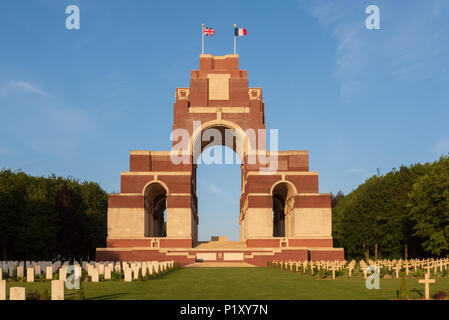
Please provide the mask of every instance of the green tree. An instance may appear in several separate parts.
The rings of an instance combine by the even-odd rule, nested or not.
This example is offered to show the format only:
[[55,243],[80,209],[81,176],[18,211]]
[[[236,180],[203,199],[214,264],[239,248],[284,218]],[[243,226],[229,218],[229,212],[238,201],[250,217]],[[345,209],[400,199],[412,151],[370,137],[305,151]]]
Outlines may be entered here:
[[412,220],[416,223],[413,228],[415,235],[421,237],[423,241],[422,245],[424,250],[428,253],[432,255],[440,256],[449,254],[449,157],[441,157],[439,161],[424,175],[419,178],[414,185],[409,197],[409,206],[412,216]]

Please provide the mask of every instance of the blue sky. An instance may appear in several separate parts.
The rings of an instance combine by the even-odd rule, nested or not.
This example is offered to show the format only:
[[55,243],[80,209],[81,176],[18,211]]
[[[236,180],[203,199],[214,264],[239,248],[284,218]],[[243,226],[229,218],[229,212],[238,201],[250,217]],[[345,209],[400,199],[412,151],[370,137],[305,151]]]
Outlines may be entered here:
[[[0,2],[0,167],[21,169],[34,175],[54,174],[99,182],[109,192],[119,191],[120,172],[128,170],[128,150],[169,150],[175,88],[188,86],[190,70],[197,69],[201,47],[201,22],[216,29],[216,36],[206,40],[206,53],[221,55],[233,53],[233,23],[248,29],[248,36],[237,39],[241,69],[247,69],[251,87],[262,87],[266,109],[267,127],[279,129],[279,150],[310,150],[310,170],[320,172],[320,192],[351,191],[380,168],[384,173],[403,164],[433,161],[449,151],[449,3],[444,0],[410,1],[205,1],[71,0],[5,0]],[[211,235],[227,235],[232,239],[238,239],[238,200],[240,189],[240,170],[238,165],[206,166],[201,164],[199,171],[200,238],[207,239]],[[70,31],[65,28],[65,7],[77,4],[81,12],[81,29]],[[365,8],[371,3],[380,7],[381,30],[365,29]]]

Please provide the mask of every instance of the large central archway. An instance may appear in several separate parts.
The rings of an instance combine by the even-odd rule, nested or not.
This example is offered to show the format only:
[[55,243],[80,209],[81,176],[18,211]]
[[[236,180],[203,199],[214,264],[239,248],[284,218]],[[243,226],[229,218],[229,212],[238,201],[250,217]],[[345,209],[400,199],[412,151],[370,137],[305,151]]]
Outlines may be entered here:
[[202,124],[196,128],[194,130],[190,138],[189,147],[193,157],[193,163],[197,163],[199,157],[207,148],[215,146],[225,146],[231,149],[236,153],[242,163],[242,161],[246,153],[248,153],[248,150],[252,150],[253,139],[249,139],[246,132],[239,126],[233,122],[224,120],[214,120]]
[[[240,251],[233,247],[233,252],[223,252],[222,248],[215,248],[216,259],[226,261],[236,260],[262,264],[274,258],[272,248],[281,248],[276,257],[285,253],[289,259],[333,259],[342,257],[343,251],[332,248],[332,219],[329,194],[318,193],[318,173],[309,170],[309,152],[304,150],[277,151],[277,143],[273,144],[271,128],[269,143],[271,151],[267,151],[265,109],[261,88],[249,87],[247,71],[239,69],[238,55],[215,56],[200,55],[199,70],[191,70],[190,87],[176,88],[173,108],[172,147],[170,151],[135,150],[130,152],[130,167],[128,172],[121,172],[121,193],[109,195],[108,210],[108,248],[104,250],[103,258],[111,259],[111,255],[120,253],[120,259],[155,258],[156,248],[175,248],[173,252],[159,251],[156,259],[178,259],[184,263],[192,260],[194,255],[201,250],[193,246],[198,239],[198,224],[197,169],[200,164],[212,163],[219,158],[209,153],[212,146],[225,146],[233,150],[241,161],[241,182],[239,208],[240,239],[244,245]],[[251,252],[250,248],[262,248],[270,251],[270,255],[259,255],[259,249]],[[207,154],[207,162],[203,161],[202,154]],[[288,252],[283,252],[283,247],[290,247]]]
[[[213,153],[215,158],[221,157],[223,161],[219,164],[205,164],[203,161],[195,166],[196,186],[196,193],[198,200],[198,238],[199,242],[210,241],[212,236],[226,236],[229,241],[239,241],[239,214],[240,210],[239,205],[241,194],[241,166],[239,158],[233,150],[227,147],[221,146],[213,146],[206,149],[201,155],[202,156],[206,153]],[[226,157],[228,161],[232,158],[234,162],[230,163],[225,163]]]
[[191,140],[193,165],[194,193],[198,200],[198,224],[194,233],[198,235],[197,242],[210,240],[211,236],[227,236],[229,240],[239,241],[239,229],[240,201],[242,186],[242,160],[244,156],[246,136],[242,129],[232,122],[226,121],[212,121],[204,124],[193,133]]

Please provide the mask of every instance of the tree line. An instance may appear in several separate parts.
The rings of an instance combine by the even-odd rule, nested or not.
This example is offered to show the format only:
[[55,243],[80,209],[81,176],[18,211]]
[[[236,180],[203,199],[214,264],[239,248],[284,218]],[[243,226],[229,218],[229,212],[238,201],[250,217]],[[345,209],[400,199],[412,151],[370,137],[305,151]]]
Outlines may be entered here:
[[383,175],[379,172],[368,179],[356,189],[347,195],[340,192],[332,196],[333,226],[334,245],[344,247],[347,258],[375,258],[420,258],[449,256],[449,156],[442,156],[439,160],[432,163],[416,164],[409,166],[403,166]]
[[9,169],[2,169],[0,173],[0,256],[2,260],[54,260],[58,259],[67,260],[95,260],[95,248],[105,246],[107,233],[107,194],[96,182],[81,182],[75,179],[59,177],[52,175],[48,177],[37,177],[31,176],[21,171],[13,171]]

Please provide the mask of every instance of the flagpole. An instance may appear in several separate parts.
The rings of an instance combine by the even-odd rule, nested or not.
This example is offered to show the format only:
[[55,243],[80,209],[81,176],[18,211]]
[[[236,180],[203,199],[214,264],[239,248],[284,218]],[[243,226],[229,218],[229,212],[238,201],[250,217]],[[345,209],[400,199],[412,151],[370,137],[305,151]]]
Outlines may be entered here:
[[202,33],[201,31],[202,35],[202,54],[204,54],[204,22],[202,25]]
[[236,37],[235,32],[236,24],[234,24],[234,56],[236,53]]

